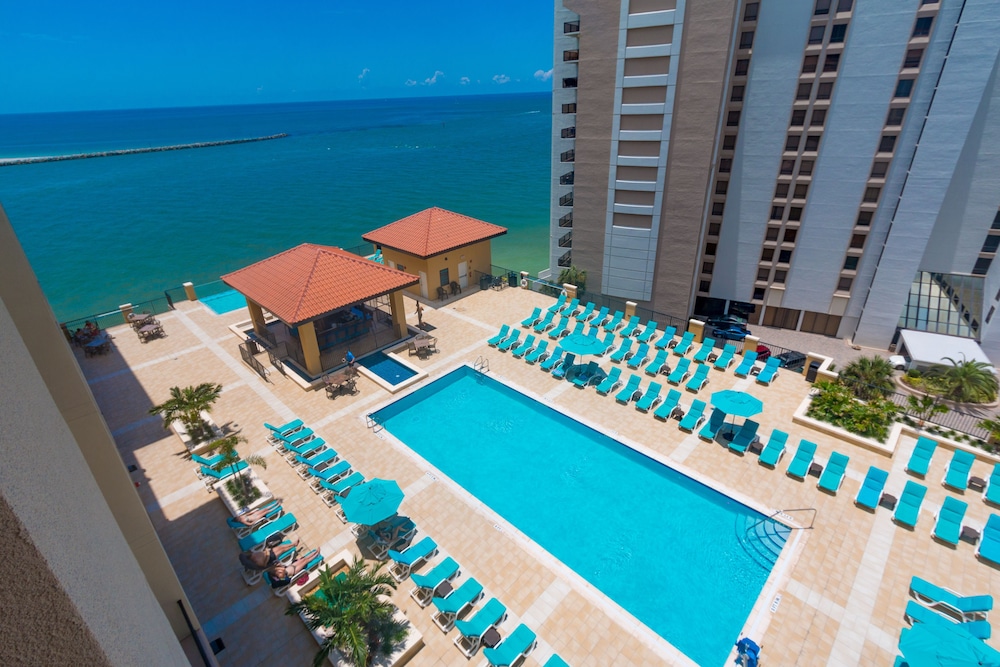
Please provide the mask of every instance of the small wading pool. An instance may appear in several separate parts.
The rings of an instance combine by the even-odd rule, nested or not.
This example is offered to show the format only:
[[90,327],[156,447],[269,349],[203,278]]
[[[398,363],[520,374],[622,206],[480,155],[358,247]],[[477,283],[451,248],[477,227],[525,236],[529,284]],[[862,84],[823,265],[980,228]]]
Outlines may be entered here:
[[417,371],[389,356],[383,352],[379,351],[366,356],[358,360],[358,364],[391,385],[398,385],[418,375]]
[[[747,619],[789,534],[789,529],[754,510],[489,377],[464,366],[372,414],[388,432],[701,666],[723,664]],[[623,409],[622,419],[633,416]]]

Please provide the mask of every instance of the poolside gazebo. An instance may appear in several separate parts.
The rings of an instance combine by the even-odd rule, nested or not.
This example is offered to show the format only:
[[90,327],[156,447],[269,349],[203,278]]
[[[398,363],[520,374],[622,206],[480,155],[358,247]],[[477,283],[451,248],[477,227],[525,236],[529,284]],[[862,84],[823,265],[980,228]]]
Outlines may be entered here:
[[254,331],[261,338],[275,342],[275,334],[263,311],[268,311],[283,324],[283,341],[299,351],[306,372],[315,378],[340,362],[339,348],[365,341],[364,337],[373,336],[379,327],[391,328],[394,341],[407,336],[402,290],[418,283],[418,277],[350,253],[339,248],[306,243],[222,276],[223,281],[246,297]]
[[419,284],[411,286],[407,290],[425,298],[436,296],[441,298],[452,293],[455,287],[462,289],[468,287],[471,274],[490,274],[492,266],[491,239],[507,234],[507,228],[443,209],[434,207],[401,219],[363,235],[363,240],[381,246],[384,260],[387,265],[419,276]]

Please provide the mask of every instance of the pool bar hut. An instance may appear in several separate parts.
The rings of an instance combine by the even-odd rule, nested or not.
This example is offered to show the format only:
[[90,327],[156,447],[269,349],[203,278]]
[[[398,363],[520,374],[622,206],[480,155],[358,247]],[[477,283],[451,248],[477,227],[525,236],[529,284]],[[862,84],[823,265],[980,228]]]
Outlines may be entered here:
[[481,276],[490,275],[492,266],[491,240],[507,233],[507,228],[443,209],[435,207],[427,209],[364,234],[361,238],[381,248],[383,260],[388,266],[419,276],[419,282],[406,289],[412,293],[421,297],[442,299],[457,293],[479,280]]
[[278,358],[290,359],[314,380],[326,372],[341,365],[348,349],[359,356],[408,336],[402,290],[418,283],[418,277],[353,254],[339,248],[306,243],[222,276],[223,281],[246,297],[253,330],[251,338]]

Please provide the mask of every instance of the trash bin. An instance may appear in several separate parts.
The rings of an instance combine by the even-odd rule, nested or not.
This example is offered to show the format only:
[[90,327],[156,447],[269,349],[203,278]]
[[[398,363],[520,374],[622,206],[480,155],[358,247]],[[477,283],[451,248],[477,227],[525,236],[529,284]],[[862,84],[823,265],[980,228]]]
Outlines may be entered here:
[[480,289],[485,290],[490,288],[492,279],[491,275],[487,274],[482,274],[480,278]]
[[519,284],[519,275],[515,272],[512,271],[508,273],[508,285],[512,287],[517,287]]
[[811,383],[815,382],[818,372],[819,368],[821,364],[819,361],[812,361],[809,365],[806,375],[806,381]]

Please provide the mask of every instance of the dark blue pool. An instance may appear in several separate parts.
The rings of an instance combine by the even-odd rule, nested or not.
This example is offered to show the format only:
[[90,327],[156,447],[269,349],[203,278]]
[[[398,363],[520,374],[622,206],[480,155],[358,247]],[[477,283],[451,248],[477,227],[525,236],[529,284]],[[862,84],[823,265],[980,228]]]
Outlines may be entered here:
[[417,375],[416,371],[388,356],[383,352],[379,351],[358,360],[358,364],[363,366],[376,375],[392,385],[397,385]]

